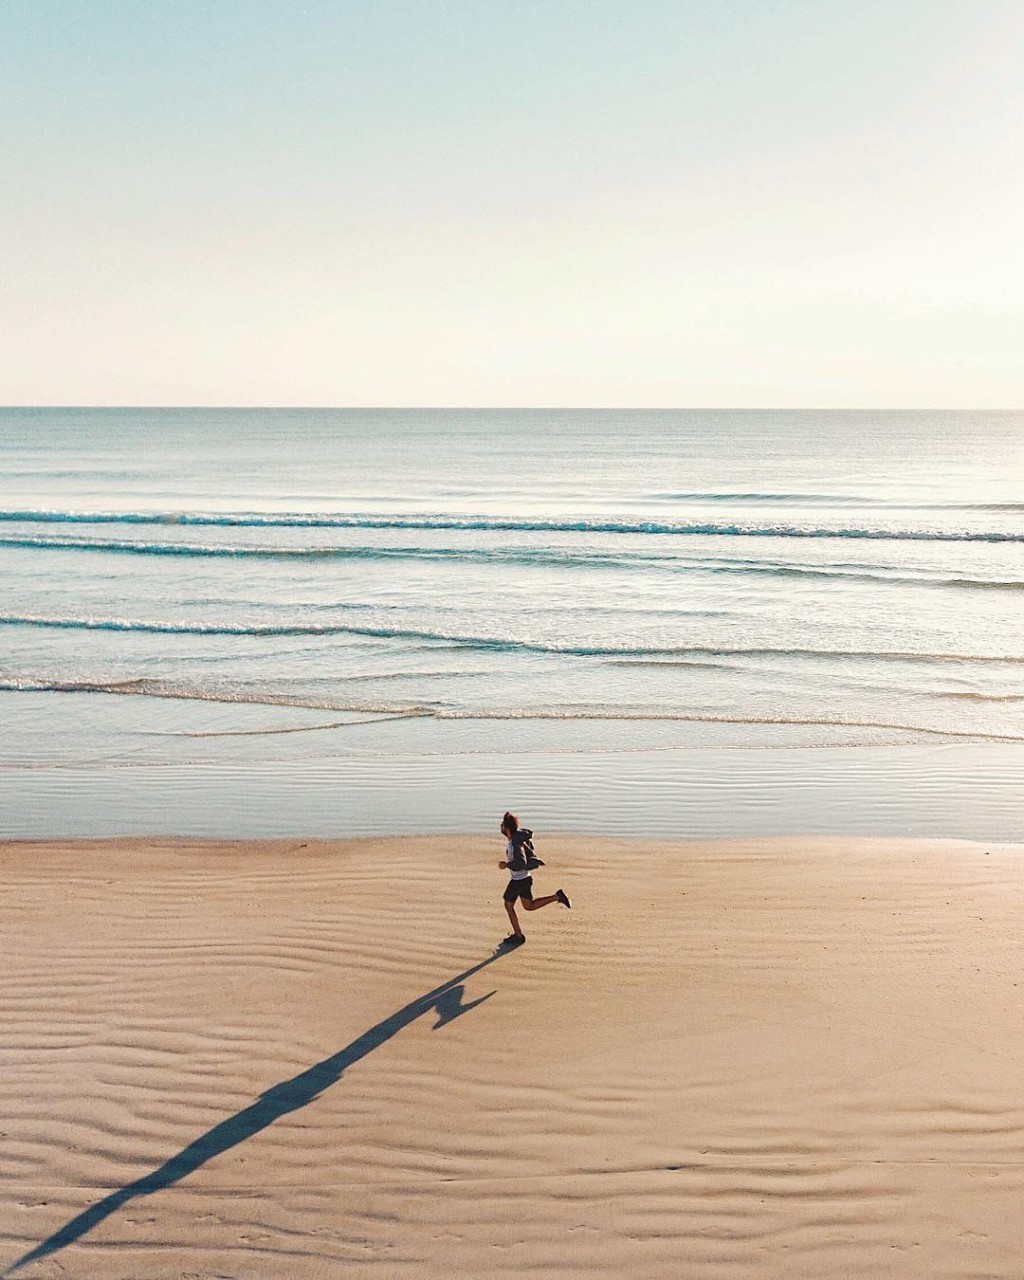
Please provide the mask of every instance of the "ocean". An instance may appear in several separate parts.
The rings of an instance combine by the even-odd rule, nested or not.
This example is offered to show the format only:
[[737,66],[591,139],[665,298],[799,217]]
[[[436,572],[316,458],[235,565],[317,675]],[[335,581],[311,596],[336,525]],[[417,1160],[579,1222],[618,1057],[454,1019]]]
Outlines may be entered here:
[[9,837],[176,833],[250,837],[492,829],[507,806],[545,828],[661,835],[828,832],[1019,838],[1024,786],[1024,414],[884,411],[40,409],[0,409],[0,697],[6,730],[0,750],[0,832]]

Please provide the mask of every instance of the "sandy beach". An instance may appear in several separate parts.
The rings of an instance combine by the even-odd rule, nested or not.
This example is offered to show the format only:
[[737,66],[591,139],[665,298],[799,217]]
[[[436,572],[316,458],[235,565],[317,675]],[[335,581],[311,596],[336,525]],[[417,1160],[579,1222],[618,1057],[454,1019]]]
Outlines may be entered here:
[[537,892],[566,887],[574,904],[523,916],[527,946],[495,953],[506,930],[498,836],[258,843],[160,840],[3,844],[0,1259],[5,1275],[91,1277],[509,1276],[1020,1277],[1024,1263],[1024,1099],[1020,1089],[1024,1044],[1024,846],[944,841],[780,839],[703,842],[546,838]]

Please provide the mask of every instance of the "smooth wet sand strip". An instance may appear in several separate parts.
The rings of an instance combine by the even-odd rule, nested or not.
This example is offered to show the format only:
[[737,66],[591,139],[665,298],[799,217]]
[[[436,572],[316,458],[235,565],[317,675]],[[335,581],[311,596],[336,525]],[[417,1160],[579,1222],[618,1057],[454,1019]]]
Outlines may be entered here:
[[782,839],[698,843],[546,838],[537,892],[565,886],[575,905],[524,916],[527,947],[491,960],[505,927],[496,837],[218,844],[168,840],[2,845],[0,1264],[26,1277],[483,1276],[1020,1277],[1024,1262],[1024,847],[956,842]]

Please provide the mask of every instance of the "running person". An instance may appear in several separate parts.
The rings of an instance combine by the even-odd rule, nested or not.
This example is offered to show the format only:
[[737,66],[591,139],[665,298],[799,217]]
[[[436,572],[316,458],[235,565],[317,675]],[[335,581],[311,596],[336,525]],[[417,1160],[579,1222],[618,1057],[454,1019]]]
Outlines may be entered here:
[[499,862],[500,869],[509,869],[510,879],[502,897],[514,932],[503,941],[507,945],[519,945],[525,941],[515,910],[515,901],[520,899],[525,910],[532,911],[557,902],[570,909],[571,904],[563,889],[559,889],[554,895],[533,899],[533,881],[529,871],[528,856],[525,847],[532,837],[532,830],[520,828],[518,818],[506,810],[501,823],[501,831],[507,840],[506,859]]

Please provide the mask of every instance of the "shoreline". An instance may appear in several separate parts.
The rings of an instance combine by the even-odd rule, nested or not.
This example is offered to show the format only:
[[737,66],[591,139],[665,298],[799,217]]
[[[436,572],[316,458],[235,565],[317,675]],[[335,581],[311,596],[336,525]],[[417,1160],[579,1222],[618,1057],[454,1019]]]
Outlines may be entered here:
[[190,838],[1,842],[0,1000],[9,1032],[0,1051],[6,1086],[5,1176],[0,1193],[0,1263],[10,1275],[148,1279],[181,1273],[305,1279],[342,1269],[420,1280],[443,1274],[510,1280],[525,1267],[544,1280],[707,1273],[805,1280],[835,1273],[940,1279],[1016,1275],[1023,1252],[1024,1122],[1018,1067],[1024,1052],[1024,971],[1021,964],[1024,843],[926,839],[639,839],[543,834],[537,892],[566,887],[574,905],[523,915],[527,946],[495,952],[508,926],[501,906],[503,842],[496,833],[338,840],[202,841]]
[[[380,845],[389,851],[413,844],[436,844],[457,848],[464,855],[466,842],[483,843],[498,858],[506,844],[495,828],[454,831],[391,831],[370,835],[321,836],[299,833],[286,836],[207,837],[172,831],[117,835],[0,838],[0,858],[24,848],[49,850],[56,858],[77,849],[110,850],[117,853],[162,851],[169,853],[242,853],[277,856],[302,849],[339,856]],[[553,844],[571,851],[584,844],[630,853],[649,847],[714,852],[756,845],[771,850],[816,845],[826,857],[850,851],[889,849],[898,853],[935,847],[969,851],[974,848],[1024,853],[1024,832],[1020,840],[906,835],[848,835],[844,833],[819,833],[793,832],[748,836],[695,837],[687,836],[620,835],[587,829],[549,830],[535,837],[547,847]]]

